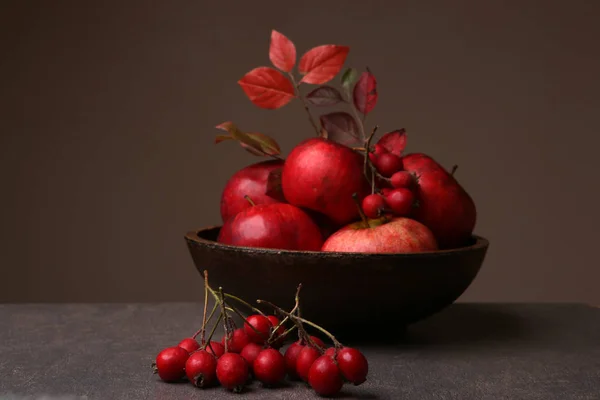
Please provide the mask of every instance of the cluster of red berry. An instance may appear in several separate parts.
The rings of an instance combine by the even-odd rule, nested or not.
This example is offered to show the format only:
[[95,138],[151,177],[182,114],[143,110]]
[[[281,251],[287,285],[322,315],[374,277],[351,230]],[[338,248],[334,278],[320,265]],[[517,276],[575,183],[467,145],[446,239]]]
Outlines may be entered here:
[[380,193],[374,193],[365,197],[362,202],[362,208],[366,216],[370,218],[376,218],[386,213],[391,213],[399,217],[409,217],[417,203],[414,191],[417,186],[417,177],[410,172],[403,170],[403,162],[401,157],[388,151],[381,144],[375,144],[373,152],[369,152],[369,160],[377,172],[377,181],[381,187]]
[[[216,302],[207,320],[206,300],[202,327],[194,336],[182,340],[177,346],[166,348],[159,353],[153,366],[154,371],[165,382],[178,382],[185,378],[196,387],[205,388],[219,385],[236,393],[242,392],[244,387],[254,379],[269,387],[279,386],[288,374],[289,379],[306,381],[321,396],[332,396],[340,391],[345,381],[357,385],[365,383],[368,372],[368,363],[365,357],[359,350],[344,346],[329,332],[310,321],[300,317],[299,295],[300,285],[296,294],[296,305],[288,312],[269,302],[258,300],[261,304],[267,304],[283,317],[282,321],[274,315],[267,315],[244,301],[230,294],[225,294],[220,288],[218,294],[206,284],[206,290],[212,292]],[[328,336],[334,345],[328,348],[324,341],[307,333],[304,324],[314,327]],[[282,355],[281,349],[289,333],[298,331],[298,340],[290,345]],[[225,333],[220,342],[211,340],[220,321],[224,321]],[[255,313],[246,317],[234,306],[232,299],[252,309]],[[212,318],[218,308],[222,309],[209,335],[205,338],[207,324]],[[232,318],[227,314],[232,311],[244,319],[243,328],[237,328]],[[288,329],[284,325],[289,321],[294,324]],[[196,340],[197,335],[201,336],[200,341]]]

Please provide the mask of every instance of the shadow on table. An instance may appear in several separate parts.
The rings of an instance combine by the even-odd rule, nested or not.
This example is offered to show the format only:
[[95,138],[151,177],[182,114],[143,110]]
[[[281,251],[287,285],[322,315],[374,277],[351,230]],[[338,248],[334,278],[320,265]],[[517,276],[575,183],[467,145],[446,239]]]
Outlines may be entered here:
[[396,326],[390,320],[390,326],[379,328],[389,333],[374,339],[361,340],[360,336],[352,338],[353,342],[359,344],[396,344],[411,347],[419,347],[423,345],[453,346],[467,344],[474,347],[477,343],[502,342],[517,342],[527,339],[531,334],[531,327],[523,317],[511,311],[511,307],[505,307],[495,304],[472,304],[464,303],[454,305],[422,321],[406,327]]

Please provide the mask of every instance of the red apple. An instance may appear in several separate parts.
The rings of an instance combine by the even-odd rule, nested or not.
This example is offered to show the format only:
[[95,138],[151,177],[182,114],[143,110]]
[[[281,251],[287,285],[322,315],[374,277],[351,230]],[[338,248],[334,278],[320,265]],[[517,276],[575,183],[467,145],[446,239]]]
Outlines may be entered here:
[[339,252],[384,253],[412,253],[438,250],[436,240],[432,232],[424,225],[412,219],[399,217],[395,219],[387,215],[380,218],[356,222],[346,226],[335,233],[326,240],[322,247],[322,251]]
[[353,193],[357,193],[361,201],[369,192],[369,186],[363,172],[364,157],[348,147],[323,138],[313,138],[304,141],[297,145],[287,157],[282,173],[282,187],[286,200],[293,205],[317,211],[325,215],[335,223],[341,226],[359,217],[358,211],[352,197]]
[[471,237],[476,221],[476,208],[474,202],[470,196],[450,173],[429,156],[419,153],[403,156],[404,169],[417,177],[417,186],[416,193],[420,205],[413,210],[413,217],[430,228],[436,237],[440,248],[452,248],[466,245]]
[[235,173],[227,182],[222,193],[221,200],[220,209],[222,220],[226,221],[243,210],[247,209],[251,206],[249,202],[245,200],[244,196],[249,196],[255,204],[269,204],[286,202],[282,194],[271,196],[267,194],[267,184],[269,173],[274,170],[283,166],[284,160],[271,160],[253,164],[242,169]]
[[305,212],[292,205],[283,203],[257,205],[247,208],[225,222],[220,231],[217,241],[224,244],[240,246],[268,248],[291,250],[320,250],[323,241],[319,228]]

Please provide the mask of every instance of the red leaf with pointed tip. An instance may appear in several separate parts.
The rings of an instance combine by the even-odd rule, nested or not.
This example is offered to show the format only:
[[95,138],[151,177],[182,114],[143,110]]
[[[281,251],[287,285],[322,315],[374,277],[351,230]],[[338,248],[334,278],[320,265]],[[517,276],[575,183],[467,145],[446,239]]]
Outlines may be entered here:
[[277,198],[281,198],[283,193],[282,188],[281,178],[282,172],[282,168],[278,168],[271,171],[268,176],[267,182],[267,186],[265,194],[272,197]]
[[320,117],[320,121],[323,128],[327,133],[327,138],[334,141],[348,146],[352,146],[361,143],[359,127],[355,119],[349,114],[345,112],[334,112],[329,114],[323,115]]
[[377,87],[377,82],[373,74],[368,70],[363,72],[354,88],[353,97],[355,107],[361,112],[366,115],[375,107],[378,98]]
[[272,29],[269,53],[270,60],[274,66],[286,72],[290,72],[293,68],[296,62],[296,49],[294,43],[284,35],[275,30]]
[[300,82],[312,84],[322,84],[327,82],[334,78],[339,72],[343,66],[349,51],[349,47],[336,45],[321,45],[308,50],[301,58],[299,64],[299,72],[304,75]]
[[398,156],[401,156],[406,146],[406,142],[407,138],[405,129],[400,129],[385,134],[378,140],[377,144],[379,144],[383,147],[389,152]]
[[338,104],[344,100],[341,94],[338,90],[333,87],[329,86],[322,86],[315,89],[308,94],[306,98],[312,105],[321,106],[330,106]]
[[291,82],[281,72],[269,67],[257,67],[246,74],[238,82],[252,103],[264,109],[276,109],[282,107],[288,103],[295,97],[294,88]]

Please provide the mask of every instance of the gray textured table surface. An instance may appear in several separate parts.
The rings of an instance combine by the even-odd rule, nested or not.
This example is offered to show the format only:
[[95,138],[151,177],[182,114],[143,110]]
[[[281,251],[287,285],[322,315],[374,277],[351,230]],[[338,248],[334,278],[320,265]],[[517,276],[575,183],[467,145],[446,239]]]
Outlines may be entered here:
[[[476,399],[481,400],[518,399],[600,399],[600,309],[584,305],[534,305],[458,304],[412,327],[393,344],[363,343],[359,345],[370,361],[369,381],[360,387],[345,386],[342,398],[380,399]],[[318,398],[301,383],[278,389],[264,389],[254,383],[244,396],[231,394],[220,388],[201,390],[187,384],[165,384],[151,373],[150,365],[158,350],[191,334],[199,322],[199,304],[164,304],[44,305],[0,305],[0,399],[24,398],[151,399],[223,399],[227,398],[302,399]]]

